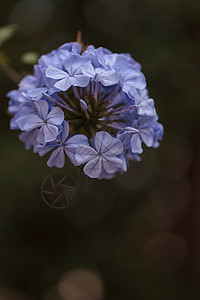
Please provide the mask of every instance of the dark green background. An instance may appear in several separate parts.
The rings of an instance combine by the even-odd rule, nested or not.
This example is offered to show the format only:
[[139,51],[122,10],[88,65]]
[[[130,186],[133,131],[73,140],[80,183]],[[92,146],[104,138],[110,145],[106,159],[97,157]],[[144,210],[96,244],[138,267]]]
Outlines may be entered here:
[[[21,55],[29,50],[45,54],[65,42],[75,40],[77,30],[81,29],[84,43],[107,47],[114,52],[129,52],[141,63],[146,76],[150,95],[154,98],[161,122],[165,128],[165,137],[158,150],[145,149],[141,163],[132,163],[127,173],[109,181],[92,181],[88,183],[76,170],[67,165],[63,170],[72,176],[79,186],[79,194],[74,204],[66,209],[56,210],[46,205],[41,196],[41,185],[46,176],[57,170],[46,167],[46,157],[42,158],[24,149],[24,145],[18,140],[18,132],[9,130],[9,117],[6,111],[8,98],[4,95],[17,86],[8,78],[0,72],[0,253],[0,300],[33,299],[95,300],[94,296],[82,298],[75,293],[75,297],[61,298],[57,294],[57,286],[62,276],[77,268],[88,269],[101,277],[105,300],[200,300],[200,131],[200,2],[196,0],[102,0],[95,1],[67,0],[22,0],[18,1],[2,0],[0,4],[0,26],[15,23],[20,26],[15,36],[3,46],[10,59],[13,67],[22,74],[32,71],[32,67],[24,64],[20,60]],[[47,295],[55,286],[55,293]],[[74,278],[74,287],[78,284]]]

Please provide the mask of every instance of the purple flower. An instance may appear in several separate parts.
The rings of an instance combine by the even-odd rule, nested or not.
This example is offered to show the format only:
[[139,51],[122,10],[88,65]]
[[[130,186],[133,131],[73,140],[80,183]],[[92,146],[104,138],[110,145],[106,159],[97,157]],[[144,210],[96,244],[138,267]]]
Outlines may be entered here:
[[94,148],[89,146],[81,145],[77,148],[75,157],[78,163],[81,164],[87,163],[84,168],[85,174],[92,178],[98,178],[104,170],[105,171],[110,174],[114,173],[123,166],[123,161],[118,157],[123,151],[123,146],[121,142],[115,138],[114,138],[108,133],[104,131],[96,133],[94,140]]
[[83,87],[87,86],[90,80],[90,78],[94,76],[94,70],[92,64],[86,59],[80,56],[74,54],[74,55],[69,56],[69,58],[64,61],[63,64],[63,68],[64,70],[51,66],[48,67],[46,71],[46,76],[50,78],[55,79],[57,80],[54,86],[59,89],[63,91],[69,90],[68,89],[72,86],[78,86]]
[[48,161],[47,160],[47,165],[50,167],[55,166],[59,168],[60,168],[64,167],[65,161],[65,153],[70,159],[74,165],[79,165],[79,164],[75,158],[75,152],[76,148],[80,145],[88,145],[88,140],[86,136],[79,134],[73,136],[69,138],[68,139],[69,131],[69,124],[65,121],[64,120],[63,126],[63,130],[59,136],[58,137],[57,141],[54,141],[54,143],[49,143],[45,145],[39,145],[37,146],[37,150],[40,156],[42,156],[48,152],[54,149],[55,149],[52,153]]
[[64,118],[64,114],[62,110],[58,107],[55,107],[49,111],[49,106],[46,100],[40,100],[36,102],[35,103],[37,113],[32,113],[30,114],[25,118],[23,126],[22,126],[24,131],[30,131],[37,128],[39,129],[37,137],[37,140],[42,143],[46,143],[55,140],[58,134],[58,125],[62,125]]
[[33,151],[43,155],[51,151],[51,155],[47,162],[48,167],[56,166],[60,168],[64,166],[66,155],[75,166],[84,164],[83,170],[90,178],[111,179],[118,173],[126,172],[131,160],[140,161],[140,155],[143,151],[143,143],[148,147],[157,148],[164,132],[163,126],[158,121],[158,116],[156,112],[154,100],[149,97],[145,77],[141,70],[141,65],[127,53],[114,53],[103,47],[96,48],[92,45],[84,46],[77,42],[67,43],[45,55],[41,56],[34,68],[34,74],[26,76],[21,81],[17,90],[11,91],[6,95],[10,98],[8,110],[13,116],[10,123],[10,128],[21,130],[19,137],[25,144],[26,149],[33,147]]

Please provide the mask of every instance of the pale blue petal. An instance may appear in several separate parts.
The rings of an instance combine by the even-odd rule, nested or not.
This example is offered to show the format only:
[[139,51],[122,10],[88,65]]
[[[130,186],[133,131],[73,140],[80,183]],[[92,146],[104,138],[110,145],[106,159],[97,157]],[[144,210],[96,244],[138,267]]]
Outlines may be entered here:
[[85,145],[80,145],[76,150],[75,156],[76,160],[79,164],[83,164],[93,159],[98,156],[98,154],[92,147]]
[[77,161],[75,156],[76,152],[78,146],[83,145],[88,145],[88,140],[86,136],[81,134],[78,134],[73,136],[67,140],[64,147],[65,149],[66,154],[67,154],[71,161],[74,165],[79,165],[82,164]]
[[113,156],[121,154],[123,151],[123,145],[120,140],[119,140],[115,138],[114,139],[113,137],[112,142],[107,149],[102,152],[102,153],[105,157],[109,156]]
[[74,77],[65,77],[65,78],[58,81],[54,84],[55,87],[63,91],[65,91],[69,89],[74,83]]
[[84,76],[90,77],[94,77],[95,75],[94,67],[92,66],[91,62],[89,62],[81,66],[80,67],[80,68]]
[[38,115],[34,114],[29,114],[26,118],[26,120],[23,128],[24,128],[25,131],[29,131],[42,126],[44,123],[43,121]]
[[99,131],[101,132],[97,132],[95,136],[95,146],[96,150],[100,153],[102,153],[107,150],[110,146],[113,140],[112,141],[112,136],[108,133],[104,131]]
[[41,94],[47,92],[48,89],[46,88],[41,87],[43,88],[37,88],[31,89],[27,91],[27,96],[34,99],[34,100],[38,100],[42,98],[43,94]]
[[47,101],[44,100],[40,100],[36,102],[35,101],[35,105],[37,109],[39,116],[44,120],[48,119],[47,118],[48,113],[49,109],[49,105],[48,105]]
[[74,145],[74,147],[77,147],[79,145],[88,145],[88,139],[85,135],[81,134],[77,134],[73,136],[68,139],[66,143],[66,146],[70,146]]
[[97,75],[97,79],[105,86],[111,86],[118,83],[119,82],[119,78],[118,74],[116,70],[106,70],[99,68],[98,67],[95,71]]
[[67,76],[69,75],[64,71],[60,69],[56,68],[52,66],[48,66],[46,70],[46,76],[53,79],[62,79],[66,77]]
[[103,166],[106,172],[111,173],[115,172],[120,168],[123,166],[123,161],[119,158],[115,156],[103,156],[102,160]]
[[74,75],[75,77],[74,76],[74,81],[73,85],[76,86],[85,87],[89,84],[90,80],[90,78],[85,76],[86,75]]
[[45,154],[54,149],[55,149],[55,148],[57,145],[56,141],[54,146],[53,144],[50,145],[37,145],[37,148],[36,146],[38,154],[41,156],[45,155]]
[[96,178],[100,176],[102,168],[102,162],[99,156],[97,156],[97,157],[88,162],[85,166],[84,169],[83,168],[85,174],[91,178]]
[[143,150],[141,146],[141,140],[139,136],[139,134],[134,134],[131,138],[131,149],[133,153],[139,153],[139,154],[143,152]]
[[64,119],[64,112],[58,107],[54,107],[50,112],[48,115],[47,120],[48,124],[59,125],[63,123]]
[[60,168],[64,167],[65,161],[65,156],[64,151],[62,147],[59,147],[53,151],[48,161],[47,160],[47,164],[49,167],[53,167],[54,166]]
[[46,124],[43,126],[44,140],[46,143],[49,142],[54,141],[56,139],[58,132],[58,128],[55,126],[50,124]]
[[140,136],[142,140],[146,145],[146,146],[151,147],[153,145],[154,139],[154,131],[152,127],[146,127],[148,128],[144,128],[140,130]]
[[63,125],[63,129],[60,135],[60,139],[63,144],[66,140],[69,134],[69,123],[66,121],[64,121]]

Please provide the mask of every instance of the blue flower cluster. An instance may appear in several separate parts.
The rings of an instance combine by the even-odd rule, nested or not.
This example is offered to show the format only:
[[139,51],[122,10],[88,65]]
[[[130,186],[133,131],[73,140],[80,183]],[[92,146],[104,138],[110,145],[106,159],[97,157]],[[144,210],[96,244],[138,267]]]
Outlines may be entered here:
[[143,143],[148,147],[157,148],[163,136],[163,127],[158,121],[158,117],[154,105],[154,100],[149,98],[145,78],[141,70],[141,66],[127,53],[119,54],[113,53],[107,49],[101,47],[97,48],[91,45],[85,48],[79,42],[71,42],[63,45],[50,53],[42,56],[34,67],[34,75],[25,76],[21,81],[17,90],[10,91],[7,95],[10,99],[8,111],[13,115],[10,125],[11,129],[18,129],[22,131],[18,138],[25,143],[26,150],[31,148],[41,156],[51,151],[51,155],[47,162],[48,167],[55,166],[59,168],[64,167],[66,155],[75,166],[84,165],[83,172],[91,178],[112,178],[116,172],[126,172],[130,160],[140,160],[140,155],[143,151]]

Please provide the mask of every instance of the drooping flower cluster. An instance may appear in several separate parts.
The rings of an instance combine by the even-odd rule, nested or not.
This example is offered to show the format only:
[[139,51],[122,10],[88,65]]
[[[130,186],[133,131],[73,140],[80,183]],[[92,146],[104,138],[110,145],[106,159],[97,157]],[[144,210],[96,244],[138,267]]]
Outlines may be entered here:
[[130,160],[140,160],[140,155],[143,151],[143,143],[148,147],[157,148],[163,135],[163,127],[158,121],[158,117],[154,105],[154,100],[149,98],[145,78],[141,70],[141,66],[127,53],[119,54],[113,53],[107,49],[100,47],[96,49],[90,45],[85,49],[78,41],[65,44],[48,54],[42,56],[34,67],[34,75],[25,76],[19,84],[18,90],[11,91],[6,95],[10,98],[8,111],[13,115],[10,125],[11,129],[18,129],[22,131],[18,138],[25,143],[26,150],[31,148],[41,156],[51,151],[51,155],[47,162],[48,167],[56,166],[61,169],[65,164],[66,155],[75,166],[84,165],[83,172],[91,178],[112,178],[116,172],[126,172]]

